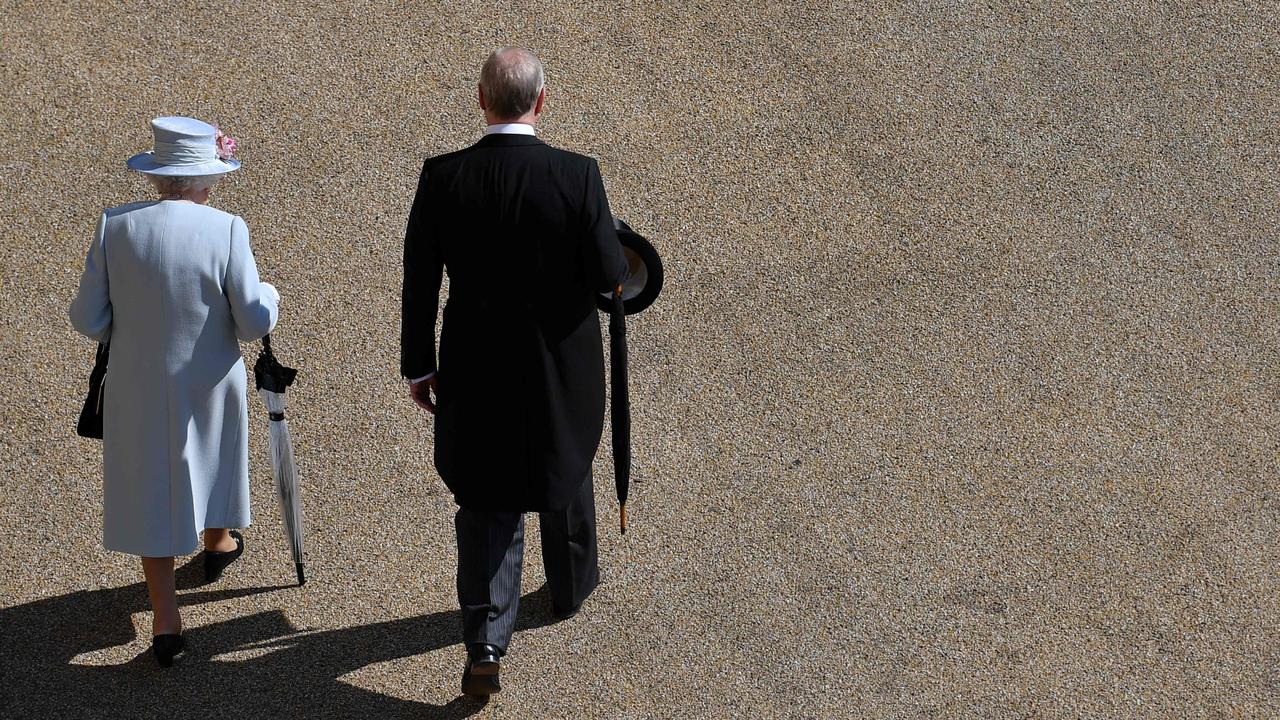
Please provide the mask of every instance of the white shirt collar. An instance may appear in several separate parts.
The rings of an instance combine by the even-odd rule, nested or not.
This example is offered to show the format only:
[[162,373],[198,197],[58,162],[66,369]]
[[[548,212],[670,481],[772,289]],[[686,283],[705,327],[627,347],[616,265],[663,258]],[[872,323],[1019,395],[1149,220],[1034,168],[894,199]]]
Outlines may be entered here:
[[484,133],[485,135],[496,134],[512,134],[536,136],[535,128],[531,125],[523,123],[502,123],[496,124],[488,125]]

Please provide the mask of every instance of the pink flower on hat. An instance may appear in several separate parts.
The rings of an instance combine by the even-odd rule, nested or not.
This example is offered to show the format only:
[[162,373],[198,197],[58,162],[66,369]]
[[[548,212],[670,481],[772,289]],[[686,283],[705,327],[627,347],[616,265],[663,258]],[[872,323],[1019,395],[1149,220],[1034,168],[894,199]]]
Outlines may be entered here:
[[238,147],[237,139],[225,134],[215,126],[215,140],[218,157],[225,161],[232,158]]

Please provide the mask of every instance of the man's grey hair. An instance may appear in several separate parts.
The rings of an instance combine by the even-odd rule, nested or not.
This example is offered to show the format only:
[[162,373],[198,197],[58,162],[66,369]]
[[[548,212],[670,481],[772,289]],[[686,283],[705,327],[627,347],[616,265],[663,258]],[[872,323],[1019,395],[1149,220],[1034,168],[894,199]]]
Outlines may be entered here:
[[497,118],[505,120],[519,118],[533,109],[545,83],[543,68],[541,63],[533,52],[520,47],[502,47],[492,53],[484,64],[481,72],[480,85],[489,112]]
[[147,174],[147,178],[161,195],[183,195],[201,192],[214,186],[222,178],[221,174],[197,176],[167,176]]

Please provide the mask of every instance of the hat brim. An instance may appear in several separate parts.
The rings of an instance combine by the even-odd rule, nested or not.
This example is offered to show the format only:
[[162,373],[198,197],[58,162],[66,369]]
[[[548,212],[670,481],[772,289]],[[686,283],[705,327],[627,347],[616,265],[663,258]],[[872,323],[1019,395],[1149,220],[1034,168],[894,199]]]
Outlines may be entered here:
[[205,176],[229,173],[240,167],[240,162],[233,159],[224,161],[219,159],[192,165],[165,165],[157,162],[153,152],[147,151],[136,155],[128,159],[126,164],[129,169],[148,174],[163,176]]

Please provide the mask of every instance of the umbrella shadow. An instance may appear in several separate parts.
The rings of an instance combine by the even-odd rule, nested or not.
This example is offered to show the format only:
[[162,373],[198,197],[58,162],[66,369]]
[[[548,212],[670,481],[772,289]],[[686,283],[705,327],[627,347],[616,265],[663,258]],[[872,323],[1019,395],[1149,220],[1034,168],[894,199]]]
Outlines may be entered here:
[[[270,610],[188,630],[185,635],[191,650],[181,666],[168,670],[158,668],[148,650],[119,665],[82,665],[80,655],[136,642],[131,614],[149,609],[144,583],[122,587],[66,594],[0,610],[0,716],[102,718],[183,716],[197,710],[200,716],[306,718],[466,718],[482,709],[484,704],[461,696],[442,706],[382,694],[351,685],[340,677],[369,665],[422,654],[460,643],[460,621],[456,610],[341,629],[313,631],[297,629],[280,610]],[[546,587],[523,597],[516,629],[529,629],[552,623]],[[180,605],[189,606],[273,591],[281,587],[261,587],[181,593]]]

